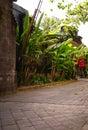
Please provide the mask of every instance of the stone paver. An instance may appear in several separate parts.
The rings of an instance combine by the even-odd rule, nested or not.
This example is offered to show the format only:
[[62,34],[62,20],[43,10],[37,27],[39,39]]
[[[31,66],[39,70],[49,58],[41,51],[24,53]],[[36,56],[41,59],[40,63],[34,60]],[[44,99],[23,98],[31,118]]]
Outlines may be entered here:
[[88,130],[88,80],[79,80],[79,81],[64,85],[50,88],[39,88],[37,89],[24,92],[19,92],[15,94],[0,98],[0,130]]

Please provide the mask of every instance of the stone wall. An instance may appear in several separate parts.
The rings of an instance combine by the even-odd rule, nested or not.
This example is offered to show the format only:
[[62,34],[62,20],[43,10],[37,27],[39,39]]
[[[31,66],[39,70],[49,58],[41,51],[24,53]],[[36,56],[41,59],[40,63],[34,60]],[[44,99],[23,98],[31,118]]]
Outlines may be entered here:
[[15,40],[16,42],[15,37],[15,26],[16,24],[14,18],[12,14],[12,0],[0,0],[0,93],[3,92],[11,92],[15,90],[16,86],[16,81],[15,79],[16,75],[15,77],[16,73],[15,71],[16,59],[16,45]]

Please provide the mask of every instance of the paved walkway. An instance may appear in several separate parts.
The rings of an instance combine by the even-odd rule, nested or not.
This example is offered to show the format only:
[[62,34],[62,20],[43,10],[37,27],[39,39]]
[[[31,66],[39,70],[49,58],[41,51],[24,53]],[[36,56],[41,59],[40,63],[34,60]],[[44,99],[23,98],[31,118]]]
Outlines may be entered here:
[[10,95],[6,97],[0,99],[0,130],[88,130],[88,81],[86,80],[79,80],[79,81],[64,85],[50,88],[39,88],[37,89],[24,92],[19,92],[13,95]]

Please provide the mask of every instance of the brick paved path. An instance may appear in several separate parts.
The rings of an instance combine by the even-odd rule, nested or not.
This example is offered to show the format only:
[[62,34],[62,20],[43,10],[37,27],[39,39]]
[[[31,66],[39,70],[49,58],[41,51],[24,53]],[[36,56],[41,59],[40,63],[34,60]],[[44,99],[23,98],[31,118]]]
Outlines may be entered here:
[[86,80],[79,80],[79,81],[72,83],[60,86],[49,88],[42,88],[28,91],[24,92],[20,92],[13,95],[10,95],[6,97],[0,99],[0,130],[88,130],[88,81]]

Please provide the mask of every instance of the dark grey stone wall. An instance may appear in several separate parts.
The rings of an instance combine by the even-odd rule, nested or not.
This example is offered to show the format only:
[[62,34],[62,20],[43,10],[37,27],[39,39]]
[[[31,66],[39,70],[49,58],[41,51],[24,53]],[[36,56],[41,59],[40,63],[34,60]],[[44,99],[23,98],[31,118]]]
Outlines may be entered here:
[[16,60],[16,45],[15,40],[16,42],[15,35],[15,29],[16,25],[12,12],[12,0],[0,0],[0,93],[3,92],[8,92],[12,91],[11,92],[15,90],[16,88],[16,74],[15,70]]

